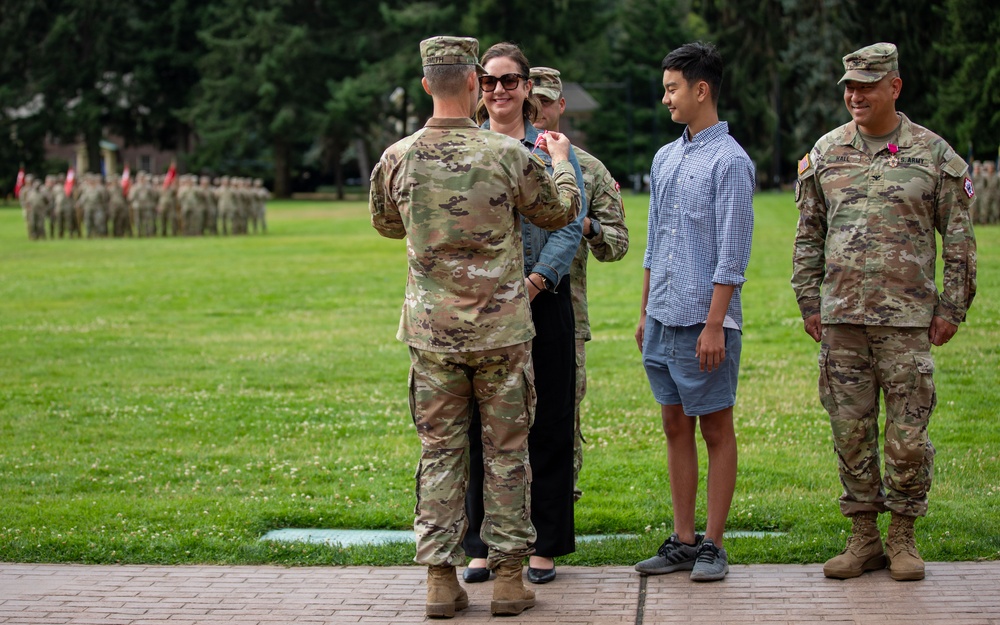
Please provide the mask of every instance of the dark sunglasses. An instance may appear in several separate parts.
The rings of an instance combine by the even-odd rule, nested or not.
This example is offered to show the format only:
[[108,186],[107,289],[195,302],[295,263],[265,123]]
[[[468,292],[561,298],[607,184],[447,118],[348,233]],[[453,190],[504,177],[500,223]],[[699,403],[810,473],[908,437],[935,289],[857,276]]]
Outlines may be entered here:
[[505,90],[512,90],[517,88],[521,79],[527,80],[528,76],[515,73],[511,73],[498,77],[487,75],[479,76],[480,85],[483,91],[490,92],[494,91],[498,82],[502,85]]

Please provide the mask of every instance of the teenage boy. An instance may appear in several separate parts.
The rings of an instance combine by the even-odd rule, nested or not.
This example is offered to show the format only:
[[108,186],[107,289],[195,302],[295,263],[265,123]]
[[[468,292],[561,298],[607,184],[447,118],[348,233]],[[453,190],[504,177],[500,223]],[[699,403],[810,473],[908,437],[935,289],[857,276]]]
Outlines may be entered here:
[[[638,572],[651,575],[690,569],[693,581],[722,580],[728,572],[727,553],[722,547],[724,527],[734,493],[737,467],[737,448],[733,422],[741,344],[742,317],[740,291],[750,254],[753,223],[754,164],[728,132],[728,124],[718,118],[717,105],[722,81],[723,61],[712,44],[688,43],[662,59],[664,101],[674,122],[687,125],[681,137],[657,151],[651,170],[651,193],[641,315],[635,335],[654,397],[660,405],[663,428],[666,435],[674,533],[660,547],[656,555],[635,565]],[[708,513],[705,535],[695,533],[695,501],[699,481],[696,437],[697,421],[708,450]]]

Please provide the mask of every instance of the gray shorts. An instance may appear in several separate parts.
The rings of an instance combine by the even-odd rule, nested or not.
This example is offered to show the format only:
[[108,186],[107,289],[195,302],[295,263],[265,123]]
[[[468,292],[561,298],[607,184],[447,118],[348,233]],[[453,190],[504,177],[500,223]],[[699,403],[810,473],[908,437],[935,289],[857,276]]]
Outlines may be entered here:
[[689,326],[666,326],[647,315],[643,341],[642,361],[655,399],[660,405],[682,405],[685,415],[696,416],[710,414],[735,405],[741,347],[741,331],[725,327],[725,357],[720,366],[711,372],[700,371],[698,358],[695,354],[697,339],[704,328],[704,324]]

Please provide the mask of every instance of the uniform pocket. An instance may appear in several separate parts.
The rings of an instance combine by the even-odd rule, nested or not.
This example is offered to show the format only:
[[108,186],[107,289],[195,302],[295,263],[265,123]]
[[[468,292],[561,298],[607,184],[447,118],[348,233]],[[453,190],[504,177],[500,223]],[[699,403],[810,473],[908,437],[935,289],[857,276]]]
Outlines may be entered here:
[[420,490],[422,471],[422,466],[419,462],[414,475],[415,493],[415,503],[413,513],[415,517],[420,516],[420,505],[421,503]]
[[522,370],[522,382],[524,389],[525,412],[527,416],[529,429],[534,423],[536,410],[537,398],[534,379],[533,367],[530,363]]
[[819,379],[818,383],[819,395],[822,404],[827,411],[830,417],[833,418],[839,415],[839,410],[830,380],[830,374],[829,370],[830,362],[830,350],[829,345],[823,344],[820,351],[818,360],[819,370]]
[[411,419],[416,425],[416,400],[415,395],[416,391],[415,384],[415,374],[414,367],[411,365],[408,375],[408,401]]
[[907,396],[907,403],[904,418],[908,425],[925,425],[936,405],[936,392],[933,380],[934,364],[933,357],[929,353],[918,353],[913,355],[914,365],[909,383],[910,387]]

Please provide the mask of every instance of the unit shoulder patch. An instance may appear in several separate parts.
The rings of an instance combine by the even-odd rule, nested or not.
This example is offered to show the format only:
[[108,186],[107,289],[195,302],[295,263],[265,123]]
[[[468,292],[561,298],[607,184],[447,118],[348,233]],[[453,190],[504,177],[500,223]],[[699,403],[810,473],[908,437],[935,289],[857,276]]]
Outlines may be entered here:
[[806,153],[803,157],[798,163],[798,175],[801,175],[806,172],[810,168],[812,164],[810,154]]

